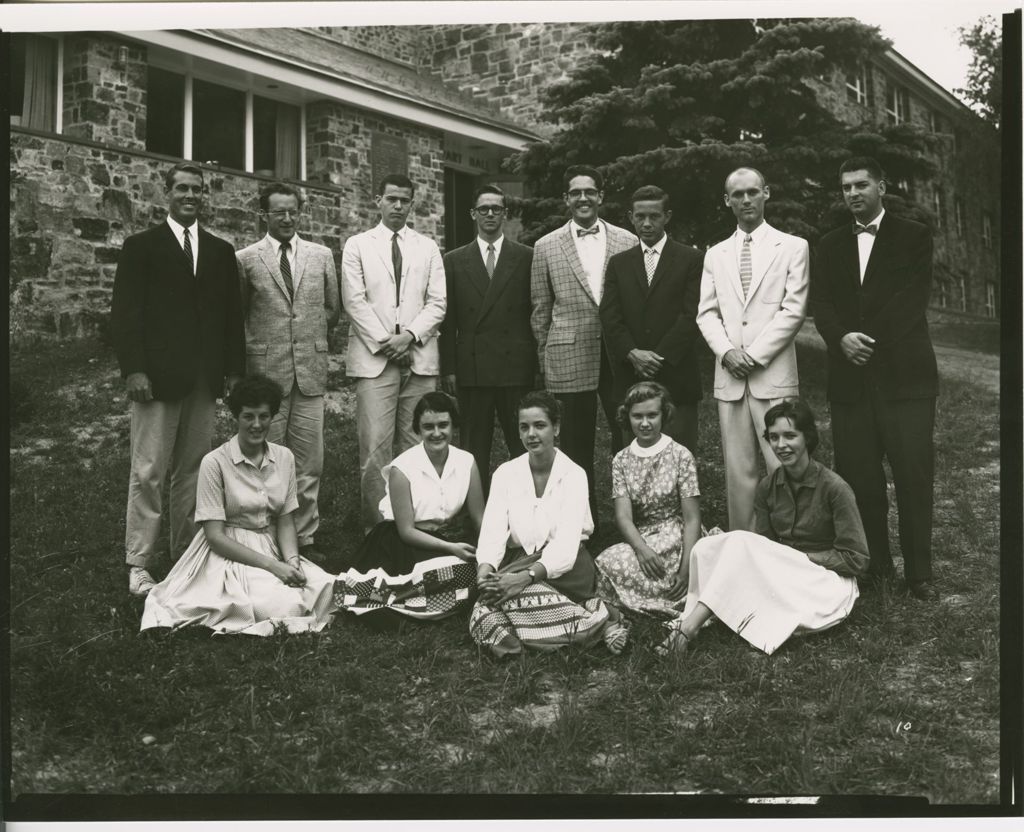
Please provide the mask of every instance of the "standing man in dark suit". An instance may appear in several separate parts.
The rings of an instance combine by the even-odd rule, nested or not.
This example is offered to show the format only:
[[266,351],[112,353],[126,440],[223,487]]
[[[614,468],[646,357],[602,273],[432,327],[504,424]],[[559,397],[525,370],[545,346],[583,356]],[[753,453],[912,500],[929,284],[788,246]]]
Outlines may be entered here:
[[447,290],[447,309],[440,336],[441,388],[458,398],[461,415],[461,445],[473,454],[486,492],[490,481],[490,459],[495,417],[496,413],[511,457],[526,451],[519,438],[516,406],[520,398],[532,388],[536,375],[536,347],[530,324],[530,284],[532,248],[504,238],[502,230],[506,209],[504,191],[493,185],[485,185],[476,192],[471,213],[478,231],[476,240],[443,256]]
[[882,458],[887,457],[892,470],[898,513],[900,543],[908,592],[920,600],[935,600],[931,562],[934,463],[933,434],[938,383],[936,361],[925,317],[932,280],[932,237],[926,226],[885,212],[882,200],[886,187],[882,171],[875,159],[854,156],[840,166],[843,197],[856,222],[829,232],[821,239],[813,267],[812,314],[828,349],[828,387],[837,473],[853,488],[864,525],[870,553],[869,574],[876,580],[888,579],[895,573],[888,538],[888,500]]
[[231,388],[244,371],[244,336],[234,252],[231,245],[199,228],[197,219],[203,203],[204,181],[200,167],[181,162],[168,171],[164,182],[169,205],[167,221],[126,239],[118,262],[113,293],[111,320],[112,338],[131,406],[130,475],[126,522],[126,561],[130,568],[129,591],[136,595],[146,595],[154,582],[149,570],[159,554],[163,481],[170,471],[169,516],[171,557],[179,558],[196,532],[194,517],[199,463],[211,447],[215,418],[215,399]]
[[701,397],[700,377],[696,354],[699,332],[696,322],[704,254],[668,238],[664,228],[672,215],[668,194],[656,186],[643,186],[632,194],[630,217],[642,244],[610,258],[606,273],[604,294],[600,306],[600,314],[615,381],[616,400],[622,401],[629,386],[641,380],[655,380],[667,388],[676,406],[674,417],[663,431],[696,455],[698,430],[698,403]]
[[340,292],[333,256],[329,248],[301,238],[296,232],[302,209],[302,196],[295,187],[279,182],[266,185],[260,192],[260,210],[269,230],[262,240],[236,253],[246,334],[247,372],[263,374],[280,384],[285,395],[269,429],[268,440],[288,447],[295,456],[298,509],[294,518],[301,556],[320,563],[324,556],[314,549],[314,537],[319,524],[317,500],[324,456],[324,396],[328,372],[328,332],[340,315]]
[[637,244],[634,234],[599,219],[599,208],[603,200],[603,176],[594,168],[580,165],[568,167],[563,177],[564,199],[572,214],[568,223],[536,241],[531,278],[532,315],[531,324],[537,345],[539,365],[545,388],[562,403],[560,448],[588,474],[592,515],[597,518],[594,477],[594,455],[597,402],[599,398],[610,428],[613,454],[623,447],[616,417],[617,405],[610,362],[603,341],[599,311],[607,263],[612,256]]

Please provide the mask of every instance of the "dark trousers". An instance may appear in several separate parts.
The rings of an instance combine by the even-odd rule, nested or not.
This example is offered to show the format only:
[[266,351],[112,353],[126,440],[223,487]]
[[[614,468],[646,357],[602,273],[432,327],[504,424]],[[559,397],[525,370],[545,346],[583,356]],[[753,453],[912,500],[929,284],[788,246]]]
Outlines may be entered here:
[[[677,404],[672,419],[662,426],[662,432],[680,444],[687,448],[696,460],[697,450],[699,415],[698,404]],[[623,441],[627,444],[633,441],[634,437],[630,428],[626,428],[622,433]]]
[[459,386],[457,392],[461,420],[460,437],[461,447],[474,456],[481,478],[485,497],[488,493],[491,476],[490,464],[495,415],[498,419],[511,459],[526,451],[519,437],[517,403],[531,388],[525,387]]
[[880,576],[890,575],[894,568],[889,546],[887,485],[882,459],[887,458],[892,471],[897,506],[900,547],[904,561],[904,575],[908,582],[932,580],[931,539],[933,512],[934,457],[933,439],[935,398],[887,400],[873,387],[857,402],[831,402],[832,426],[836,471],[853,489],[864,526],[870,555],[869,573]]
[[616,394],[609,362],[602,347],[599,383],[598,390],[572,393],[552,393],[562,404],[562,414],[559,441],[559,448],[585,471],[588,477],[589,501],[596,532],[598,521],[595,486],[594,465],[596,430],[596,408],[599,399],[610,428],[610,443],[612,456],[624,447],[622,432],[618,427],[617,410],[620,403]]

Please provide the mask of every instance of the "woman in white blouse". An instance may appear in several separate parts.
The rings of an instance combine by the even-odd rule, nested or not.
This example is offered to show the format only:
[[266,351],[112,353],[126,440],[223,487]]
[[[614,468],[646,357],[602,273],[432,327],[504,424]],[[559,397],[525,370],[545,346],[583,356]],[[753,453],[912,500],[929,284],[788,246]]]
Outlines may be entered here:
[[628,636],[617,611],[595,596],[596,573],[593,562],[583,543],[593,531],[585,472],[554,446],[560,429],[559,404],[548,392],[531,392],[518,405],[519,432],[527,453],[500,465],[493,476],[477,549],[477,582],[480,594],[470,618],[470,633],[478,643],[488,646],[498,656],[519,653],[526,647],[550,651],[571,643],[586,646],[602,639],[613,653],[621,652]]
[[355,559],[354,568],[362,572],[377,568],[391,575],[411,573],[416,563],[445,555],[472,561],[484,506],[481,479],[472,454],[450,444],[453,430],[458,427],[458,411],[455,401],[443,392],[432,392],[423,396],[414,409],[411,426],[421,441],[401,454],[382,470],[386,492],[379,506],[383,518],[366,537]]

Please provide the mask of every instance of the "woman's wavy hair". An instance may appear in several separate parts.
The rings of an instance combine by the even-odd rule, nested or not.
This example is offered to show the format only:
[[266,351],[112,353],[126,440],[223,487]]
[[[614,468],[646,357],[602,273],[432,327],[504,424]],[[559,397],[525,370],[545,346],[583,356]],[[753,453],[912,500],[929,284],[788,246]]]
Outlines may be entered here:
[[257,407],[264,404],[269,405],[272,416],[278,414],[283,396],[282,387],[274,381],[262,375],[249,375],[237,382],[227,398],[227,406],[234,417],[238,418],[243,407]]
[[802,399],[789,399],[773,406],[765,413],[765,427],[763,435],[767,442],[769,428],[778,418],[785,418],[790,420],[794,428],[803,434],[809,454],[813,454],[819,443],[819,436],[813,411]]
[[627,431],[631,430],[630,411],[633,406],[656,398],[660,399],[661,407],[662,424],[663,428],[671,419],[675,411],[675,406],[667,389],[659,383],[651,381],[641,381],[631,386],[628,390],[622,404],[617,408],[617,420],[621,428]]
[[532,391],[525,394],[519,401],[516,408],[517,415],[527,408],[539,408],[544,411],[553,426],[559,425],[561,420],[561,403],[551,394],[546,391]]
[[415,433],[420,434],[420,422],[423,415],[428,411],[436,413],[446,413],[450,416],[453,429],[459,427],[459,411],[455,399],[441,391],[432,391],[423,395],[416,404],[412,416],[412,428]]

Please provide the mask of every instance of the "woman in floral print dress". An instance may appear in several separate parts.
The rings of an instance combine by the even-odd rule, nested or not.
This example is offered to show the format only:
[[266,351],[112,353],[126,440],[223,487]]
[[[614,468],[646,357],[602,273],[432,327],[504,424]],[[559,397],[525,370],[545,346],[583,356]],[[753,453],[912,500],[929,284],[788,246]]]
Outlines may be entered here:
[[688,584],[689,552],[700,535],[699,491],[695,462],[690,451],[661,432],[662,425],[671,418],[672,403],[666,389],[658,383],[645,381],[631,386],[619,411],[620,422],[632,430],[636,439],[613,459],[613,495],[617,527],[625,540],[603,551],[596,559],[600,572],[598,583],[599,594],[610,601],[639,613],[668,618],[677,616],[683,608]]

